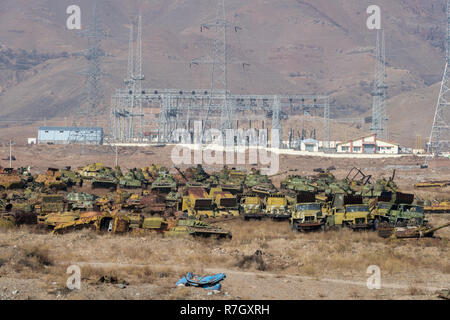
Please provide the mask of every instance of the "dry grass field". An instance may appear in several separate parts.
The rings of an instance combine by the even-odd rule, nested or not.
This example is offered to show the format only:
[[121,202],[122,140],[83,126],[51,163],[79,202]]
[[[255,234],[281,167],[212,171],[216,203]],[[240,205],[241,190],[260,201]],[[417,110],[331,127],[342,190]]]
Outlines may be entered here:
[[[436,239],[388,240],[380,238],[373,232],[332,231],[324,233],[301,234],[292,232],[287,222],[233,220],[218,224],[233,233],[233,240],[165,238],[157,233],[145,236],[101,234],[86,230],[55,236],[30,227],[18,229],[0,230],[0,299],[308,299],[437,299],[436,290],[450,287],[450,228],[437,231]],[[413,188],[414,183],[424,180],[450,179],[449,161],[432,162],[428,170],[420,170],[417,165],[423,162],[422,158],[408,157],[375,160],[335,159],[308,157],[280,156],[280,169],[303,175],[312,175],[314,168],[335,166],[334,175],[343,179],[354,165],[376,178],[389,177],[396,168],[396,181],[404,192],[413,192],[423,199],[448,198],[450,188],[419,190]],[[33,173],[43,172],[48,167],[78,166],[100,161],[111,166],[114,160],[108,147],[88,147],[82,152],[74,147],[70,150],[63,146],[14,146],[15,167],[31,164]],[[165,163],[170,167],[170,147],[154,148],[128,148],[120,151],[120,164],[127,168],[148,166],[152,163]],[[177,288],[174,284],[187,272],[210,274],[223,272],[227,275],[220,293],[209,295],[205,289]],[[65,287],[69,276],[66,271],[69,265],[78,265],[81,269],[81,289],[72,291]],[[368,290],[366,283],[368,278],[367,267],[377,265],[381,270],[381,290]],[[434,215],[429,217],[432,225],[440,225],[450,220],[449,215]],[[7,146],[2,146],[0,154],[7,154]],[[273,178],[276,185],[282,180],[283,176]],[[0,165],[8,166],[3,160]]]
[[[435,299],[437,289],[449,287],[450,279],[449,243],[450,231],[445,229],[437,232],[437,239],[407,240],[387,240],[380,238],[373,232],[335,231],[324,233],[299,234],[290,230],[288,223],[265,221],[244,222],[236,220],[220,223],[233,232],[233,240],[165,238],[156,233],[146,236],[99,234],[85,230],[58,236],[46,234],[29,227],[25,228],[0,231],[0,299]],[[221,292],[214,295],[208,295],[206,290],[191,288],[177,288],[174,283],[188,271],[203,274],[223,272],[227,275]],[[66,270],[69,265],[77,265],[81,267],[82,282],[81,289],[72,291],[66,288],[67,275]],[[381,268],[382,286],[381,290],[369,290],[366,285],[368,275],[365,270],[372,264]],[[450,220],[447,214],[429,217],[433,224],[440,224]]]

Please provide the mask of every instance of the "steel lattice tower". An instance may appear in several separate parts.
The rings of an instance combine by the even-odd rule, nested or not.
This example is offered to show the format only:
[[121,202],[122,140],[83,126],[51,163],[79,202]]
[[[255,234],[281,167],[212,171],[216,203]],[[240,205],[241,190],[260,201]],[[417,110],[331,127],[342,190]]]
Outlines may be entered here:
[[85,126],[96,125],[96,116],[100,112],[99,108],[103,101],[104,97],[101,79],[104,75],[101,68],[101,61],[105,54],[101,47],[101,42],[106,36],[101,27],[100,8],[99,0],[94,0],[93,17],[87,31],[81,33],[81,35],[88,38],[88,52],[84,56],[88,63],[87,69],[80,74],[86,75],[86,106],[84,112],[82,112],[85,117]]
[[[272,111],[272,135],[276,129],[277,131],[278,129],[279,139],[279,144],[278,148],[282,148],[283,135],[281,117],[281,104],[280,100],[278,96],[274,96],[274,99]],[[273,138],[271,138],[271,146],[273,147],[272,143],[274,143],[275,142]]]
[[142,93],[142,83],[145,79],[142,70],[142,16],[139,12],[138,22],[138,26],[137,45],[136,54],[135,71],[134,78],[136,85],[135,90],[135,94],[137,97],[137,107],[139,111],[139,129],[138,140],[142,142],[143,136],[143,129],[142,100],[140,96]]
[[373,99],[371,132],[377,134],[377,137],[387,139],[387,125],[386,102],[387,91],[386,78],[385,42],[384,31],[382,28],[381,30],[377,30],[376,51],[375,79],[372,93]]
[[450,56],[450,0],[447,1],[447,29],[446,52],[446,63],[439,96],[435,113],[432,130],[431,131],[427,149],[428,153],[431,155],[439,156],[443,152],[450,152],[450,72],[449,68]]
[[[221,115],[220,126],[222,131],[233,128],[233,108],[232,103],[229,98],[228,85],[228,73],[227,69],[228,65],[227,36],[227,28],[231,26],[229,22],[225,20],[225,0],[218,0],[216,18],[215,22],[203,24],[200,30],[214,28],[215,32],[215,35],[212,52],[212,57],[205,59],[196,59],[192,61],[194,64],[203,63],[212,65],[210,85],[211,86],[210,95],[214,95],[215,91],[223,91],[224,97],[221,108]],[[209,108],[205,118],[205,127],[210,111]]]

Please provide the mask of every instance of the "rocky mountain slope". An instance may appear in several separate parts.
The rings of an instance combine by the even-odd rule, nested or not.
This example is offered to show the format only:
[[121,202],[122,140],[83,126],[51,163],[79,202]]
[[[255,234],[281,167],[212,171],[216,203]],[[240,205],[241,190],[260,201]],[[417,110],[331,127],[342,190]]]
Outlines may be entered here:
[[[229,33],[229,50],[233,60],[250,63],[244,70],[238,63],[230,66],[229,80],[232,91],[238,93],[322,93],[332,95],[332,117],[370,117],[371,99],[370,93],[374,70],[375,32],[366,28],[366,8],[373,3],[367,0],[254,0],[250,1],[228,0],[226,6],[228,21],[243,28]],[[81,73],[86,66],[86,60],[80,55],[87,49],[87,40],[79,36],[79,32],[67,30],[65,24],[67,18],[66,9],[74,1],[66,0],[1,0],[0,8],[0,119],[39,119],[57,117],[73,117],[79,109],[84,93],[84,79]],[[209,66],[190,66],[190,59],[210,55],[213,30],[200,30],[200,23],[214,20],[216,0],[152,0],[133,1],[105,0],[101,10],[102,23],[109,36],[102,44],[108,54],[102,67],[107,74],[103,83],[106,103],[114,89],[123,86],[127,59],[129,24],[140,8],[143,16],[144,40],[143,49],[146,86],[153,88],[202,88],[209,86]],[[437,97],[437,85],[443,72],[446,24],[445,0],[379,0],[377,4],[382,8],[382,20],[386,35],[389,95],[388,107],[390,138],[412,147],[417,134],[426,137],[429,133]],[[93,0],[79,0],[82,13],[82,29],[86,28],[91,18]],[[369,129],[367,124],[360,128],[361,134]],[[103,111],[107,115],[107,102]]]

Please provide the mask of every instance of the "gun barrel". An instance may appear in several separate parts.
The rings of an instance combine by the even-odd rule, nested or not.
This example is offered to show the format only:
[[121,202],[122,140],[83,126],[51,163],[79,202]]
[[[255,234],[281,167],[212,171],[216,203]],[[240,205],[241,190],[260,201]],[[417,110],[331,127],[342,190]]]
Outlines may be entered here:
[[432,233],[439,230],[447,227],[450,226],[450,222],[447,223],[437,227],[431,228],[425,231],[424,230],[424,234]]

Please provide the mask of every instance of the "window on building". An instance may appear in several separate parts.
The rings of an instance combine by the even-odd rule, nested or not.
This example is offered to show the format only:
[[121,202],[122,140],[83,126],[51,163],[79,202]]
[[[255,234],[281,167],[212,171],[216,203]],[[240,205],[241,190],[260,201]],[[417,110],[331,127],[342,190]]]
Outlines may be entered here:
[[50,132],[46,130],[45,133],[49,133]]
[[345,152],[349,151],[349,147],[345,146],[342,146],[342,151]]
[[361,147],[354,147],[354,152],[360,152],[361,151]]
[[64,131],[59,131],[60,133],[64,133]]

